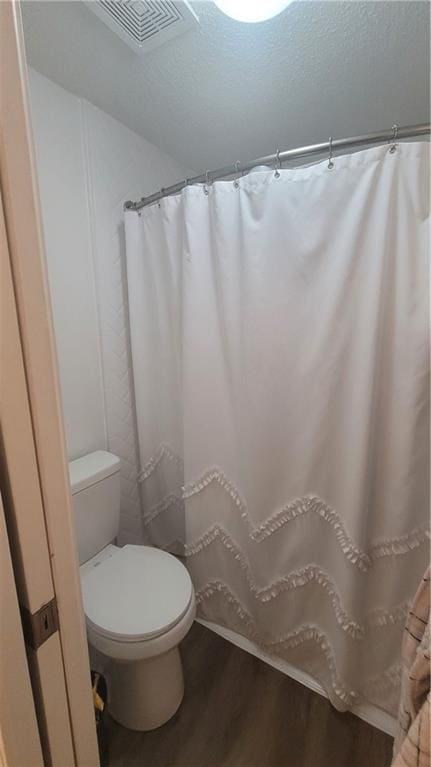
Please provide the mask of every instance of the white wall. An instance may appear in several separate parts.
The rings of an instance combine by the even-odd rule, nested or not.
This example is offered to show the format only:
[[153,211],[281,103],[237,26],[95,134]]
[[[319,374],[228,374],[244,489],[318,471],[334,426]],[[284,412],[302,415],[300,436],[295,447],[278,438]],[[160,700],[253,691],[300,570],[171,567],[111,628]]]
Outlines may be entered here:
[[134,419],[127,312],[123,223],[123,201],[137,198],[192,174],[174,160],[109,116],[31,69],[30,74],[30,93],[49,281],[56,337],[67,444],[69,457],[74,458],[96,449],[108,449],[120,456],[122,463],[122,541],[138,541],[142,537],[139,496],[137,484],[138,456]]
[[84,147],[81,101],[33,71],[31,76],[32,117],[37,154],[39,187],[41,198],[49,281],[55,326],[66,432],[69,456],[74,458],[105,445],[106,436],[97,316],[91,242],[89,201],[86,191],[87,177]]

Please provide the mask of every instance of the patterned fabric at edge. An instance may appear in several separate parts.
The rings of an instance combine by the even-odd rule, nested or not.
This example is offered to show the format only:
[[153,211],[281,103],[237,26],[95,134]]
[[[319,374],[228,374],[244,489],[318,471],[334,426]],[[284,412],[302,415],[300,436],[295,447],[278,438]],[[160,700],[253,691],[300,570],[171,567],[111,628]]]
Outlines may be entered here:
[[430,146],[425,142],[376,147],[338,158],[329,172],[327,162],[279,172],[258,171],[233,182],[219,180],[206,188],[192,186],[141,211],[125,213],[129,308],[144,525],[152,544],[184,556],[195,586],[199,616],[247,637],[264,653],[293,665],[317,679],[339,711],[367,701],[396,716],[399,697],[402,634],[409,606],[429,559],[429,186]]
[[431,566],[425,574],[415,597],[408,616],[404,633],[402,652],[403,669],[401,684],[401,695],[398,719],[398,732],[395,742],[393,767],[431,767],[431,719],[430,702],[431,696],[430,687],[431,665],[430,661],[431,595],[430,583]]

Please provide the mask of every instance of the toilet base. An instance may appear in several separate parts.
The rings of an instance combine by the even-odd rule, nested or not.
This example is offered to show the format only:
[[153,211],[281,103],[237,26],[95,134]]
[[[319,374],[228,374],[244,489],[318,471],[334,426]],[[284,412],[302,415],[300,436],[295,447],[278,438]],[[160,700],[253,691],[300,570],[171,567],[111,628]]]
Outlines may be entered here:
[[113,718],[121,725],[131,730],[146,731],[158,728],[170,719],[177,711],[182,701],[184,693],[184,682],[182,664],[178,646],[158,656],[137,661],[127,662],[111,661],[109,675],[108,708]]

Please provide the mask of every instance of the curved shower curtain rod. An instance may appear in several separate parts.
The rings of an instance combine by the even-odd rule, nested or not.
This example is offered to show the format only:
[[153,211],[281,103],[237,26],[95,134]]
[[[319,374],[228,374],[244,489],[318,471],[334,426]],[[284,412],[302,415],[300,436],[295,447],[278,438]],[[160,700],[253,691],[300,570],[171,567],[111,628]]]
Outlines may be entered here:
[[431,122],[409,126],[400,127],[395,125],[389,130],[365,134],[358,136],[341,139],[330,138],[325,142],[308,146],[291,149],[258,158],[250,162],[242,163],[238,161],[233,165],[204,173],[187,179],[171,186],[164,188],[153,194],[143,198],[139,201],[125,201],[123,210],[138,212],[143,208],[156,202],[167,196],[178,194],[187,186],[201,183],[208,185],[216,180],[230,177],[237,174],[242,175],[258,166],[263,165],[279,167],[288,160],[329,152],[329,167],[331,167],[333,150],[340,149],[346,149],[385,142],[390,143],[395,147],[398,140],[429,135],[431,134]]

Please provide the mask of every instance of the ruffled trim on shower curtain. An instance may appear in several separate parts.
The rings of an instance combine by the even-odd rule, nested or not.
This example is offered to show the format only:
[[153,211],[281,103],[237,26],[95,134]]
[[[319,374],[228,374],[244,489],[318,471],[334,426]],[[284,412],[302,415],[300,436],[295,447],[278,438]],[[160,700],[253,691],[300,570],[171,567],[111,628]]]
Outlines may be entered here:
[[208,585],[199,590],[196,596],[198,608],[203,602],[217,594],[221,594],[224,602],[229,605],[241,623],[242,633],[267,655],[281,657],[304,644],[311,642],[317,645],[324,656],[326,664],[318,678],[327,693],[329,698],[335,707],[340,710],[346,710],[354,704],[371,699],[386,692],[390,687],[395,689],[399,686],[401,669],[400,664],[395,664],[377,675],[373,676],[357,689],[349,688],[340,676],[336,666],[335,652],[327,635],[316,624],[304,624],[288,632],[284,635],[268,638],[261,634],[251,614],[241,603],[226,584],[219,582]]
[[[249,538],[256,542],[260,542],[291,521],[308,513],[317,515],[331,526],[341,549],[349,561],[362,570],[367,571],[375,559],[403,554],[418,547],[429,538],[429,530],[425,528],[416,528],[401,536],[376,540],[371,543],[367,551],[360,549],[355,543],[345,528],[338,513],[322,499],[312,494],[288,502],[281,508],[276,510],[262,523],[255,525],[250,516],[246,502],[238,490],[219,468],[214,467],[207,470],[196,480],[188,482],[182,489],[181,498],[171,493],[164,498],[144,516],[144,521],[150,521],[168,509],[174,504],[192,497],[201,492],[215,482],[230,496],[248,529]],[[145,465],[138,476],[141,483],[147,480],[164,457],[173,462],[179,467],[183,468],[183,459],[163,443]],[[202,546],[207,545],[202,538]]]
[[[151,526],[162,515],[169,512],[184,512],[186,500],[196,496],[215,484],[226,492],[237,509],[248,539],[258,545],[296,519],[306,515],[314,515],[326,522],[334,534],[340,548],[347,560],[364,573],[370,571],[376,561],[383,557],[400,556],[420,546],[429,538],[428,530],[416,528],[401,536],[374,540],[365,551],[356,545],[344,526],[339,514],[315,493],[292,500],[273,512],[262,522],[256,525],[252,520],[245,500],[239,491],[218,467],[211,467],[195,480],[188,482],[176,492],[170,492],[144,513],[144,523]],[[271,580],[266,586],[260,586],[256,580],[247,554],[222,525],[215,523],[194,541],[176,540],[162,546],[172,552],[191,559],[200,554],[218,541],[241,568],[251,595],[259,604],[264,605],[310,584],[315,584],[328,595],[337,624],[354,641],[372,639],[370,632],[375,629],[386,628],[404,623],[410,602],[406,600],[387,608],[375,607],[359,619],[347,611],[335,581],[323,567],[311,562]],[[369,700],[390,690],[393,698],[399,681],[399,665],[392,666],[355,689],[350,689],[337,670],[335,651],[327,634],[315,624],[307,623],[291,629],[287,634],[269,637],[262,634],[251,612],[224,580],[215,576],[197,590],[196,597],[198,608],[203,617],[209,618],[204,606],[219,596],[240,622],[241,632],[266,654],[288,659],[290,651],[310,641],[318,646],[325,659],[318,678],[333,704],[342,711],[362,700]],[[144,483],[151,477],[164,459],[183,471],[183,460],[168,445],[162,444],[142,469],[139,480]]]

